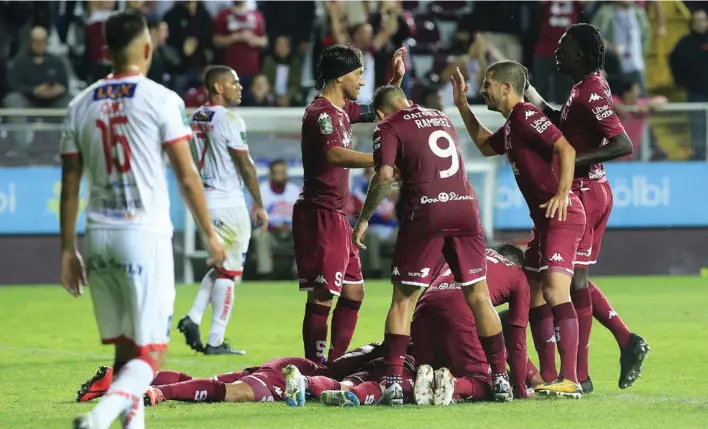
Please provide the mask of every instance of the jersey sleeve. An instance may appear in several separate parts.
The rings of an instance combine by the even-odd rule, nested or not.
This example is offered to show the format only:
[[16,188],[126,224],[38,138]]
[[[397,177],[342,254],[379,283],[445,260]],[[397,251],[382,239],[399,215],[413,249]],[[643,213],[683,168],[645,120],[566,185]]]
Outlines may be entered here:
[[341,137],[342,134],[339,129],[339,121],[335,121],[336,113],[333,109],[323,109],[313,113],[313,115],[306,120],[315,122],[311,127],[313,134],[321,143],[324,149],[327,150],[336,147],[345,147]]
[[486,141],[489,145],[497,154],[502,155],[505,153],[505,142],[504,131],[506,124],[501,127],[489,137]]
[[362,122],[362,107],[358,104],[354,102],[347,100],[345,103],[345,110],[352,124]]
[[65,156],[77,154],[79,153],[77,139],[77,135],[74,121],[75,115],[75,108],[70,105],[67,111],[67,114],[63,125],[63,129],[60,142],[60,155]]
[[610,139],[624,132],[624,128],[620,120],[613,109],[613,103],[610,95],[606,94],[605,90],[598,86],[580,95],[580,104],[586,112],[585,116],[590,124],[593,122],[604,138]]
[[160,109],[160,113],[159,117],[160,123],[160,136],[161,140],[164,145],[175,143],[183,139],[192,137],[192,133],[189,120],[186,114],[185,106],[183,100],[175,93],[170,91],[165,101],[164,105]]
[[524,127],[522,134],[533,146],[548,149],[552,149],[556,141],[562,137],[562,133],[551,121],[548,117],[539,111],[534,109],[528,109],[517,112],[519,121]]
[[519,326],[525,330],[528,323],[528,318],[530,306],[530,288],[525,276],[521,270],[518,270],[518,273],[516,277],[516,286],[510,295],[509,300],[509,308],[508,321],[509,325]]
[[226,138],[227,147],[232,150],[238,152],[248,152],[246,126],[242,118],[239,117],[234,114],[229,112],[228,115],[228,128]]
[[374,163],[376,170],[382,166],[390,166],[394,168],[398,151],[398,139],[394,131],[389,124],[380,124],[375,128],[373,144],[374,156]]

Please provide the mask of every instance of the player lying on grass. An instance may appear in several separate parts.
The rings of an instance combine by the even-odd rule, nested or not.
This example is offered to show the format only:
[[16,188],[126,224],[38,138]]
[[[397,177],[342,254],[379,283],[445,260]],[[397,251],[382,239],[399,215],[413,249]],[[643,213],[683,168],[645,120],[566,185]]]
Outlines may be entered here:
[[[297,369],[297,374],[309,377],[307,381],[317,395],[323,390],[340,388],[330,380],[344,380],[350,375],[356,375],[348,384],[352,386],[374,378],[361,372],[367,372],[377,377],[382,376],[382,349],[379,343],[372,343],[349,352],[340,358],[325,365],[319,365],[303,358],[277,358],[269,361],[260,366],[223,374],[208,378],[198,378],[176,371],[160,371],[151,383],[151,387],[145,395],[146,405],[153,405],[168,400],[196,402],[266,402],[283,400],[287,373],[282,370],[289,366]],[[77,402],[85,402],[102,396],[113,379],[113,369],[109,367],[100,367],[96,374],[89,380],[83,384],[77,394]],[[407,361],[408,373],[412,375],[415,369],[410,357]],[[303,401],[306,388],[302,388]],[[409,389],[412,391],[412,381]]]

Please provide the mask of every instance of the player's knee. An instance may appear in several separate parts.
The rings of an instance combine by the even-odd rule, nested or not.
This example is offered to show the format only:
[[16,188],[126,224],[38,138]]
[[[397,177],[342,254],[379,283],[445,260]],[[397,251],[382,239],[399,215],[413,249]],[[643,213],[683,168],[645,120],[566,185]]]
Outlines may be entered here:
[[333,298],[333,294],[329,290],[322,288],[316,288],[307,292],[307,303],[312,303],[331,307]]
[[584,268],[575,268],[573,277],[571,281],[571,291],[577,291],[588,288],[588,270]]
[[356,284],[346,284],[342,290],[341,297],[348,299],[352,301],[359,301],[359,302],[363,301],[365,294],[365,289],[363,283]]
[[472,285],[462,288],[467,302],[469,305],[474,306],[485,305],[491,302],[489,295],[488,288],[486,282],[479,282]]

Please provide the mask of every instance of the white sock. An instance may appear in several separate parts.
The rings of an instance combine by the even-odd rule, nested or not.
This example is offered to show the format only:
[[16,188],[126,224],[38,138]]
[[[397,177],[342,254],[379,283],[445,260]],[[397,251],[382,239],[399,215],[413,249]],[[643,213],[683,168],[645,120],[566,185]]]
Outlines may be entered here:
[[106,393],[100,400],[96,407],[90,412],[92,420],[96,423],[97,429],[108,429],[115,420],[121,415],[130,413],[134,407],[139,408],[139,403],[142,403],[144,394],[155,376],[152,367],[145,361],[141,359],[133,359],[126,364],[113,381],[110,387]]
[[240,277],[236,277],[236,281],[228,279],[216,278],[212,292],[212,304],[213,308],[212,323],[208,339],[208,344],[215,347],[221,345],[224,340],[224,334],[230,318],[233,306],[234,296],[234,289],[236,282],[240,282]]
[[136,407],[131,408],[128,412],[121,415],[121,420],[123,429],[145,429],[145,416],[144,403],[141,399]]
[[200,287],[192,307],[188,314],[191,320],[198,325],[200,325],[205,311],[208,306],[212,292],[216,275],[216,271],[213,269],[207,272],[202,281]]

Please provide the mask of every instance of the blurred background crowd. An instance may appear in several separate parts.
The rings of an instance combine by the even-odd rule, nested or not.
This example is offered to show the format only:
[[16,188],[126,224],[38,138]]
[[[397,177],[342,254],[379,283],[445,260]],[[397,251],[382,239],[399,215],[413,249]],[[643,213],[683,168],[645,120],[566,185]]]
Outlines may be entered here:
[[[661,1],[297,1],[158,1],[0,1],[0,108],[13,109],[15,113],[0,114],[0,165],[57,165],[56,150],[62,115],[18,114],[18,109],[65,108],[74,94],[111,71],[104,47],[103,24],[112,11],[137,7],[146,15],[155,49],[149,77],[181,94],[189,108],[207,102],[202,80],[205,69],[212,64],[225,64],[238,71],[244,90],[243,106],[257,108],[303,107],[316,95],[317,57],[330,44],[351,43],[364,53],[365,81],[358,103],[370,103],[374,89],[390,79],[390,56],[397,47],[407,46],[405,90],[411,99],[431,109],[453,105],[449,75],[458,66],[471,85],[470,104],[483,104],[477,93],[487,64],[504,59],[518,60],[529,68],[532,83],[549,102],[564,103],[571,88],[570,79],[557,73],[554,56],[558,40],[569,25],[589,21],[601,30],[607,46],[606,74],[612,90],[616,110],[637,150],[623,161],[693,160],[706,162],[706,107],[699,104],[708,101],[708,2]],[[272,220],[269,233],[253,239],[250,266],[254,274],[267,278],[277,271],[293,273],[292,259],[276,257],[292,254],[290,224],[292,208],[300,189],[301,178],[288,179],[299,159],[299,135],[274,124],[272,128],[260,126],[249,140],[258,163],[270,172],[261,187]],[[364,264],[369,276],[382,274],[382,257],[391,253],[397,227],[396,206],[398,198],[395,188],[372,220],[368,246],[373,249]],[[371,170],[353,180],[351,211],[352,217],[363,204]]]

